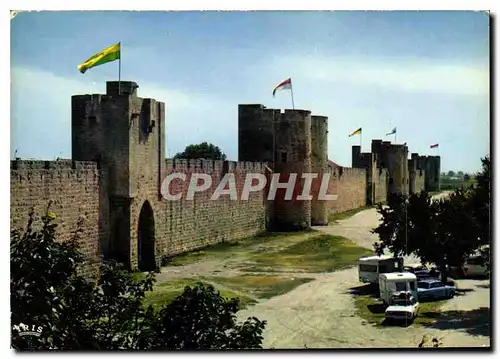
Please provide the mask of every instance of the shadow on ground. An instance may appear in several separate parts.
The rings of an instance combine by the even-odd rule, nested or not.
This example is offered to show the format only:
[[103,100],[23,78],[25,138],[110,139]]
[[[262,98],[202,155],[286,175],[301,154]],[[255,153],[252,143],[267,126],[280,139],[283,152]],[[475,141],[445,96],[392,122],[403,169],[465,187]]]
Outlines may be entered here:
[[364,296],[369,295],[374,298],[378,298],[379,295],[377,286],[372,284],[365,284],[367,285],[362,285],[354,287],[349,288],[347,292],[347,294]]
[[468,311],[446,311],[439,313],[424,313],[421,315],[429,318],[433,318],[435,314],[439,319],[437,322],[433,323],[424,324],[425,327],[442,330],[447,330],[451,329],[462,330],[473,336],[491,336],[491,328],[490,323],[491,321],[490,308],[484,307]]
[[490,283],[486,284],[481,284],[477,285],[477,287],[486,289],[490,289]]
[[367,307],[369,311],[373,314],[384,314],[387,307],[382,303],[378,303],[374,304],[368,304]]
[[463,289],[457,288],[455,292],[456,297],[457,296],[461,296],[465,295],[470,292],[472,292],[475,290],[471,288],[467,288]]
[[380,326],[387,327],[395,327],[395,326],[404,328],[408,327],[413,324],[414,321],[412,320],[397,320],[385,318],[380,324]]

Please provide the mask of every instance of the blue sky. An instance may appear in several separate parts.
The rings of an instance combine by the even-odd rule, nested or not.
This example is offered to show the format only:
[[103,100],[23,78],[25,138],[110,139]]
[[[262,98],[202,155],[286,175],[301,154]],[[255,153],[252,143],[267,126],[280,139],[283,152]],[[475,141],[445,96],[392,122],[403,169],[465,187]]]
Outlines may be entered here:
[[[118,63],[110,63],[90,70],[83,75],[77,71],[76,66],[98,51],[117,42],[122,41],[122,79],[139,83],[139,96],[166,102],[167,153],[171,156],[189,144],[209,141],[221,147],[231,160],[237,160],[237,109],[239,103],[261,103],[271,108],[291,108],[289,92],[280,92],[273,98],[271,92],[275,85],[288,77],[292,77],[296,108],[309,109],[315,114],[329,116],[329,158],[343,166],[351,166],[351,146],[359,143],[359,138],[347,138],[351,131],[363,126],[363,151],[368,152],[372,138],[381,138],[396,125],[398,143],[407,142],[410,152],[442,155],[442,171],[452,170],[475,171],[480,168],[480,157],[489,153],[490,141],[489,90],[489,19],[484,13],[443,11],[425,12],[391,12],[46,12],[21,13],[11,23],[11,157],[16,149],[20,157],[47,159],[71,156],[71,94],[105,93],[105,81],[117,79]],[[433,143],[439,143],[439,151],[428,149]]]

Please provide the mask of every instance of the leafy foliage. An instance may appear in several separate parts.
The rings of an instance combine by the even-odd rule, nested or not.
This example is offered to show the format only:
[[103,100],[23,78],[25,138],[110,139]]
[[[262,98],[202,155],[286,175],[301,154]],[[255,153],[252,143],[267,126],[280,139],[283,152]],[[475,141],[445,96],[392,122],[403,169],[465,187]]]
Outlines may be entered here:
[[[396,256],[413,254],[418,256],[423,263],[435,264],[441,271],[443,280],[446,280],[449,267],[461,266],[469,255],[475,251],[483,244],[488,244],[490,239],[490,225],[489,221],[490,207],[490,162],[488,157],[482,159],[483,165],[483,171],[477,175],[477,188],[457,189],[447,197],[432,201],[428,193],[422,192],[406,196],[399,194],[388,195],[388,201],[386,205],[378,205],[378,210],[382,218],[380,225],[372,231],[379,235],[379,242],[374,244],[377,253],[382,255],[386,249]],[[485,252],[484,256],[489,258],[489,247]]]
[[489,244],[491,231],[490,225],[491,209],[491,162],[489,156],[482,159],[482,171],[476,175],[476,180],[477,184],[473,192],[474,207],[474,211],[480,227],[480,240],[482,244]]
[[490,270],[490,251],[489,244],[491,240],[491,227],[490,223],[491,215],[491,160],[489,156],[481,159],[482,163],[482,171],[476,174],[476,178],[477,184],[473,191],[473,211],[478,223],[479,229],[479,233],[478,235],[480,244],[483,245],[481,252],[482,256],[488,271]]
[[220,160],[225,161],[227,156],[223,153],[219,147],[207,142],[201,142],[203,143],[197,144],[188,145],[183,152],[177,153],[173,158],[180,159],[199,159]]
[[[228,349],[261,348],[262,335],[266,322],[250,317],[243,323],[237,323],[235,315],[239,309],[239,300],[223,298],[213,287],[200,284],[185,288],[184,293],[169,304],[157,311],[151,306],[145,307],[143,301],[146,292],[152,290],[155,280],[154,274],[150,273],[145,277],[135,276],[118,263],[112,261],[102,263],[99,280],[94,282],[81,275],[79,269],[85,265],[85,257],[81,254],[78,244],[81,234],[79,229],[68,242],[56,241],[56,225],[51,222],[55,216],[49,212],[42,218],[43,226],[39,232],[32,229],[34,214],[32,211],[26,231],[12,230],[11,235],[11,296],[12,346],[19,350],[140,350],[163,349]],[[43,328],[40,336],[20,336],[18,324]]]
[[447,268],[452,267],[458,267],[462,265],[467,257],[471,254],[478,248],[477,235],[477,222],[470,209],[470,201],[464,190],[455,190],[449,197],[431,202],[430,210],[434,213],[434,233],[432,237],[427,237],[420,245],[416,244],[416,253],[424,263],[435,263],[441,271],[443,281],[447,280]]
[[382,223],[371,232],[378,234],[381,241],[374,243],[374,248],[377,255],[383,254],[386,249],[396,257],[408,254],[407,229],[407,197],[395,194],[389,194],[387,198],[387,204],[377,204],[377,211],[382,215]]

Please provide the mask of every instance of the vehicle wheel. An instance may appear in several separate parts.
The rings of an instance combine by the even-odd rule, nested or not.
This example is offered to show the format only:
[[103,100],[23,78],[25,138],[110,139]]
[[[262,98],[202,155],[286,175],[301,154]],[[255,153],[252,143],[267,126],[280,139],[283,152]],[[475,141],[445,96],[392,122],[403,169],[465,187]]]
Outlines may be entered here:
[[453,291],[452,290],[449,294],[449,297],[450,299],[454,297],[455,296],[455,292]]

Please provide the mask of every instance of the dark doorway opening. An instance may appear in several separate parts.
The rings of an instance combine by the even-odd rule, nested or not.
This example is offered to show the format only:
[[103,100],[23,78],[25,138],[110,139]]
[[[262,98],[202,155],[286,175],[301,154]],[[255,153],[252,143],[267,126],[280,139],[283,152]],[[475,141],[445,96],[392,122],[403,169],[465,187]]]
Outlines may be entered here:
[[389,192],[392,193],[395,191],[395,185],[394,180],[393,178],[389,178],[388,184],[389,188]]
[[152,207],[147,200],[143,205],[139,216],[138,237],[138,269],[141,271],[152,271],[156,270],[155,251],[154,217]]

